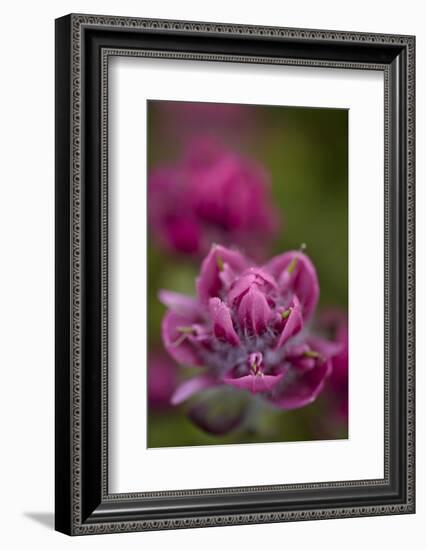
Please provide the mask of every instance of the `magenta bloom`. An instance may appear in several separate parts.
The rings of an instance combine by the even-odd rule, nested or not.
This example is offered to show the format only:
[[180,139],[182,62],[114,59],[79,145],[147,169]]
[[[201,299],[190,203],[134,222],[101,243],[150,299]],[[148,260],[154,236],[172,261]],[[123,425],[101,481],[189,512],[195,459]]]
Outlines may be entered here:
[[178,387],[172,398],[173,404],[179,404],[195,394],[210,388],[233,388],[249,394],[257,394],[274,406],[281,409],[293,409],[303,407],[313,402],[322,390],[332,368],[331,358],[340,349],[339,345],[311,336],[305,325],[313,315],[319,297],[319,285],[315,269],[309,258],[301,251],[289,251],[273,258],[261,268],[255,265],[239,252],[214,244],[203,262],[197,282],[197,297],[193,298],[162,290],[159,298],[168,308],[162,323],[162,339],[169,353],[178,363],[188,366],[200,366],[201,374],[186,381]]
[[154,351],[149,353],[148,358],[148,398],[149,406],[157,410],[165,409],[170,407],[170,401],[177,385],[177,372],[176,365],[167,354],[161,351]]
[[149,212],[151,228],[161,245],[170,251],[193,255],[205,254],[213,242],[233,243],[241,247],[252,256],[256,257],[265,246],[265,240],[274,236],[278,228],[278,215],[272,204],[269,192],[269,179],[262,167],[232,151],[226,150],[210,140],[200,140],[191,145],[181,161],[174,165],[158,167],[151,172],[149,178]]

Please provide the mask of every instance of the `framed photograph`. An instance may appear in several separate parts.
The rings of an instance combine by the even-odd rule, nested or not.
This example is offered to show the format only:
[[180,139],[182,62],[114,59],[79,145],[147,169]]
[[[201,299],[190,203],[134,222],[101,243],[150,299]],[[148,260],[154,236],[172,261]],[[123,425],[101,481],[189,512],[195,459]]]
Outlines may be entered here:
[[407,36],[71,14],[56,21],[56,530],[71,535],[415,513],[414,425],[414,292],[415,38]]

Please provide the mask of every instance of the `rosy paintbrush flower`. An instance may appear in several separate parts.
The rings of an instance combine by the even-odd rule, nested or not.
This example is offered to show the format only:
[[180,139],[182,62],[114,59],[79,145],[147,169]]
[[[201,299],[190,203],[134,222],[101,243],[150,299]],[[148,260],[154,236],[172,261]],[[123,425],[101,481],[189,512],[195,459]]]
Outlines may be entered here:
[[341,346],[310,335],[306,327],[314,312],[319,297],[319,286],[316,271],[310,259],[301,251],[290,251],[277,256],[260,268],[239,252],[214,244],[202,264],[200,274],[196,282],[197,294],[195,298],[168,291],[160,291],[160,299],[168,309],[162,323],[163,342],[170,355],[181,365],[201,367],[201,374],[187,380],[177,388],[172,397],[172,403],[178,404],[203,391],[212,388],[228,387],[258,395],[279,409],[293,409],[303,407],[313,402],[322,390],[326,379],[332,370],[331,358]]
[[265,248],[265,242],[274,236],[278,228],[278,214],[272,204],[268,174],[260,165],[207,139],[197,141],[188,148],[182,160],[171,166],[160,166],[152,170],[149,177],[149,216],[151,227],[158,242],[165,248],[173,252],[192,255],[206,254],[213,241],[238,245],[253,257],[258,257]]

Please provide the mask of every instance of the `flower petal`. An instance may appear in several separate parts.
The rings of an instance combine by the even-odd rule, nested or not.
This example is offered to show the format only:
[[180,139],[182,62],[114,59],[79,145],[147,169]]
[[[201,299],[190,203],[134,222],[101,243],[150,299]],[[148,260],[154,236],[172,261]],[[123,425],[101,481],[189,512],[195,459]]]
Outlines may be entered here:
[[274,278],[268,271],[263,268],[255,267],[250,267],[246,272],[246,273],[254,275],[256,279],[257,284],[260,284],[270,288],[268,289],[278,289],[277,284]]
[[240,340],[233,326],[233,324],[230,311],[226,304],[218,298],[211,298],[209,302],[209,308],[213,324],[213,329],[215,336],[219,339],[224,339],[233,345],[236,346],[240,345]]
[[[162,322],[162,336],[163,342],[169,354],[179,363],[189,365],[203,365],[192,342],[190,336],[190,329],[192,325],[192,320],[173,311],[167,311]],[[186,329],[188,332],[184,333]]]
[[195,321],[201,317],[201,307],[197,299],[192,297],[175,292],[166,290],[159,290],[158,296],[161,303],[171,310],[177,313]]
[[272,403],[279,408],[287,410],[301,408],[313,402],[322,391],[326,380],[332,371],[331,360],[326,361],[318,361],[316,366],[300,374],[289,371],[287,375],[283,380],[282,387],[274,388],[269,398]]
[[277,280],[282,292],[290,291],[295,293],[299,299],[302,306],[302,313],[305,320],[309,319],[312,315],[316,307],[319,296],[319,283],[315,268],[310,259],[303,253],[299,251],[289,251],[273,258],[266,264],[265,268]]
[[181,383],[174,392],[171,398],[171,404],[177,405],[185,401],[195,394],[206,389],[217,385],[217,381],[210,377],[205,375],[193,377]]
[[247,266],[247,261],[245,257],[237,251],[226,248],[220,245],[213,245],[209,253],[202,263],[200,274],[197,280],[197,291],[199,299],[203,303],[207,303],[210,297],[218,297],[223,284],[220,274],[224,269],[228,265],[226,272],[228,281],[231,277],[230,269],[235,275],[241,273]]
[[262,332],[266,329],[268,323],[272,316],[272,311],[264,294],[253,285],[242,298],[238,310],[238,315],[241,325],[249,330],[258,334]]
[[254,283],[260,289],[268,293],[271,289],[275,290],[278,289],[277,284],[273,277],[266,271],[260,268],[253,267],[248,269],[240,276],[234,282],[228,293],[227,300],[229,304],[232,304],[240,298]]
[[228,377],[222,379],[227,384],[237,388],[247,390],[254,394],[255,393],[270,391],[281,379],[283,375],[283,372],[274,375],[262,374],[250,374],[236,378]]
[[290,313],[287,319],[284,320],[284,326],[278,341],[276,347],[281,347],[292,337],[299,332],[300,332],[303,327],[303,322],[300,302],[297,297],[294,297]]
[[256,280],[256,275],[248,273],[243,275],[235,280],[230,289],[227,295],[227,301],[229,305],[233,305],[235,301],[236,301],[245,293],[246,293],[251,286]]

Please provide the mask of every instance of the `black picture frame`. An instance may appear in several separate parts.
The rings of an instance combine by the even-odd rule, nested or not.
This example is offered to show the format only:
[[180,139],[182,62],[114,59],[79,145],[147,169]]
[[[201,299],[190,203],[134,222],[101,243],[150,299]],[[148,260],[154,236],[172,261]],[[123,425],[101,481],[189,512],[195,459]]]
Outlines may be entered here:
[[[415,513],[414,400],[414,283],[415,45],[414,36],[284,28],[72,14],[56,20],[56,428],[56,513],[56,530],[71,535],[77,535],[224,525]],[[385,212],[385,292],[384,479],[286,485],[238,487],[148,493],[109,494],[107,462],[107,406],[108,400],[107,357],[107,181],[106,129],[108,116],[107,77],[108,57],[112,55],[134,55],[138,53],[147,57],[220,61],[379,70],[384,72],[385,138],[384,142],[385,176],[384,208]]]

